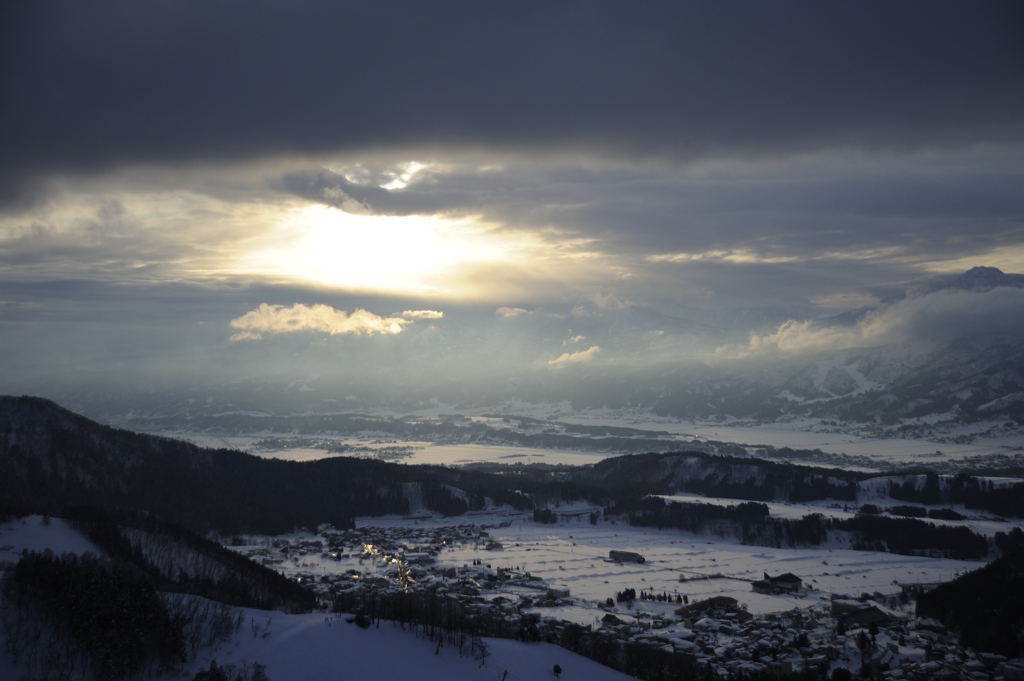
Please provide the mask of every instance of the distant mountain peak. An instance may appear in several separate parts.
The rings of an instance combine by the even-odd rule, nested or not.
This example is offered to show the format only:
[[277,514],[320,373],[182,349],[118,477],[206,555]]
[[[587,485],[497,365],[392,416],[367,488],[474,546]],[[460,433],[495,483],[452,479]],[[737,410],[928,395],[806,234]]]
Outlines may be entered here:
[[988,290],[998,287],[1009,287],[1024,288],[1024,275],[1012,274],[1006,274],[997,268],[991,267],[978,266],[972,268],[950,282],[949,287],[966,290]]

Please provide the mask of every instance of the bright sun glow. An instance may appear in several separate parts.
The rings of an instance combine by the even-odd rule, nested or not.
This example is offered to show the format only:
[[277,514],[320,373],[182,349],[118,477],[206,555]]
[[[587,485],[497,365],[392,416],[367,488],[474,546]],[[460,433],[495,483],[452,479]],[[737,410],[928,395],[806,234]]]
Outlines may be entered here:
[[317,205],[303,207],[290,213],[269,236],[269,242],[265,247],[242,256],[236,265],[243,271],[274,277],[312,281],[320,284],[352,289],[409,293],[454,293],[447,284],[460,267],[513,262],[519,258],[525,243],[490,233],[487,228],[471,220],[450,220],[436,217],[414,216],[403,217],[352,215],[330,207]]

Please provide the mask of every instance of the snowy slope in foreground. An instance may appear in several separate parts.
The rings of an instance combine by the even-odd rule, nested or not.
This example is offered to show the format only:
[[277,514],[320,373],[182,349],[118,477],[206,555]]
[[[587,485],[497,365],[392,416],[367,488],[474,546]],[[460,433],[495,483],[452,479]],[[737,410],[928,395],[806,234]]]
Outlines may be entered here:
[[[556,663],[563,669],[560,679],[585,679],[589,681],[624,681],[633,678],[548,643],[524,643],[501,639],[485,639],[490,653],[485,667],[468,655],[460,659],[458,650],[445,644],[435,656],[437,643],[422,639],[387,622],[363,630],[341,618],[325,620],[325,614],[291,615],[246,609],[246,616],[255,618],[261,629],[270,617],[269,635],[254,637],[245,627],[236,641],[213,655],[219,665],[233,664],[240,667],[243,661],[264,663],[270,680],[345,678],[359,679],[388,678],[414,679],[418,681],[452,681],[490,679],[500,680],[507,670],[506,681],[531,681],[556,678],[552,669]],[[209,666],[209,656],[196,661],[196,670]]]
[[104,552],[93,544],[90,540],[73,528],[63,519],[55,518],[48,524],[44,523],[42,516],[31,515],[24,518],[15,519],[0,524],[0,564],[7,562],[16,563],[25,551],[41,552],[48,548],[57,554],[70,553],[81,554],[88,551],[102,556]]
[[[42,516],[32,515],[27,517],[15,519],[0,524],[0,576],[5,563],[16,563],[25,551],[34,551],[39,552],[49,549],[58,554],[91,552],[101,556],[103,552],[88,539],[70,526],[63,519],[54,519],[49,523],[44,523]],[[11,663],[6,654],[0,653],[0,679],[9,680],[23,678],[24,671]],[[0,628],[0,651],[4,650],[4,633]]]
[[[323,678],[402,678],[420,681],[499,679],[508,670],[506,681],[521,681],[554,678],[553,668],[556,663],[563,669],[561,679],[584,679],[595,681],[621,681],[633,678],[550,644],[540,643],[531,644],[501,639],[486,639],[490,654],[485,667],[468,655],[460,659],[458,650],[445,644],[435,656],[436,644],[385,622],[365,630],[329,614],[289,615],[245,608],[245,620],[258,624],[259,634],[254,636],[248,623],[233,641],[212,654],[200,655],[185,678],[209,666],[212,658],[221,666],[232,664],[241,669],[243,661],[263,663],[271,681]],[[42,551],[48,548],[56,553],[102,553],[96,546],[59,518],[45,525],[41,516],[34,515],[0,524],[0,562],[16,562],[24,551]],[[18,679],[24,671],[12,665],[5,655],[0,654],[0,679]],[[4,634],[0,630],[0,650]]]

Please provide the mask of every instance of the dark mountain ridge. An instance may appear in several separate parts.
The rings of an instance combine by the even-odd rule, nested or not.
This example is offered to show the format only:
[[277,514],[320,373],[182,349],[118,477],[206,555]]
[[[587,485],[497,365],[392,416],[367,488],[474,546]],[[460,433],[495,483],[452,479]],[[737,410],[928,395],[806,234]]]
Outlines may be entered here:
[[352,516],[407,512],[408,506],[402,494],[403,475],[397,467],[381,462],[338,457],[305,463],[263,459],[237,451],[203,449],[190,443],[103,426],[37,397],[0,397],[0,499],[4,504],[57,514],[67,506],[88,505],[106,508],[143,510],[198,531],[278,533],[326,522],[342,527],[350,526]]

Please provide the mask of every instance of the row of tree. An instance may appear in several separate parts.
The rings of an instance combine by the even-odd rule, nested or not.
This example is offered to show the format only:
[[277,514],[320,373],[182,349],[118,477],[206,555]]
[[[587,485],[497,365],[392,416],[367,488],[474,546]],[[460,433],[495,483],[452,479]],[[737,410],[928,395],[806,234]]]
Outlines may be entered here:
[[[922,506],[904,505],[895,505],[886,510],[890,515],[917,518],[928,518],[955,521],[965,520],[965,516],[950,508],[928,509]],[[860,510],[862,513],[875,515],[881,512],[876,505],[870,504],[864,504]]]
[[983,559],[989,554],[988,540],[964,526],[944,526],[909,518],[896,518],[862,514],[846,519],[827,518],[820,514],[809,514],[798,520],[769,517],[767,505],[749,502],[733,506],[674,502],[666,504],[659,497],[648,497],[629,504],[620,504],[608,510],[612,513],[624,513],[631,525],[663,529],[672,528],[696,534],[713,533],[737,538],[744,544],[778,547],[787,546],[816,546],[824,542],[832,531],[852,534],[853,548],[886,551],[908,555],[928,555],[937,554],[960,559]]
[[927,473],[919,488],[917,479],[908,479],[901,483],[891,482],[889,490],[890,498],[930,505],[945,503],[950,504],[962,504],[968,508],[988,511],[1002,516],[1015,517],[1024,517],[1024,482],[1009,485],[997,486],[990,480],[986,480],[963,473],[950,477],[941,478],[936,473]]

